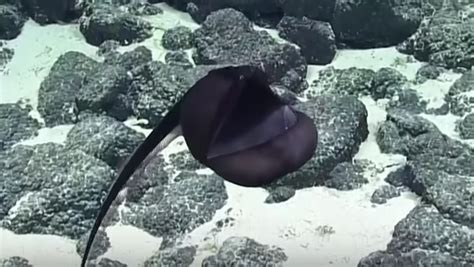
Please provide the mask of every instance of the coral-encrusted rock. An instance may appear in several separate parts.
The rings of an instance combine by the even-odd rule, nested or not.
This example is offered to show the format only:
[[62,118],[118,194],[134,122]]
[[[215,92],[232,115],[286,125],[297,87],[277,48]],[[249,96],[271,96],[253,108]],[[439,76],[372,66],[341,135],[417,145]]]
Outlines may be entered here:
[[461,116],[474,110],[474,69],[465,73],[458,79],[457,79],[449,89],[448,93],[446,96],[446,100],[449,104],[450,109],[451,113],[456,115]]
[[350,162],[355,154],[358,150],[360,144],[368,137],[367,120],[367,111],[363,103],[353,96],[324,95],[315,98],[306,102],[295,105],[297,109],[305,113],[314,120],[315,125],[318,130],[318,142],[315,154],[307,163],[298,170],[274,182],[273,186],[279,186],[286,185],[295,188],[301,188],[310,187],[316,185],[322,185],[328,178],[330,173],[339,163],[346,162]]
[[80,21],[80,30],[88,43],[97,46],[101,45],[105,40],[115,40],[124,45],[128,45],[135,42],[139,42],[151,37],[152,33],[151,34],[152,27],[150,23],[138,17],[125,12],[119,9],[110,7],[100,6],[101,7],[91,8],[90,11],[86,12],[86,16],[82,17]]
[[38,110],[45,122],[46,126],[50,127],[62,124],[70,124],[77,122],[76,98],[76,94],[82,86],[86,77],[98,71],[101,64],[94,60],[79,52],[73,51],[69,51],[59,57],[53,65],[47,77],[41,83],[38,98]]
[[371,202],[374,203],[379,204],[383,204],[387,202],[387,200],[395,197],[400,196],[400,190],[396,187],[392,185],[383,185],[375,190],[371,197]]
[[203,267],[222,266],[281,266],[288,258],[281,248],[273,246],[263,245],[250,238],[244,237],[230,237],[224,241],[217,254],[204,259],[202,265]]
[[126,211],[122,214],[122,218],[125,222],[141,228],[155,236],[164,238],[161,248],[167,248],[172,247],[177,238],[186,233],[211,220],[217,210],[223,207],[227,198],[227,193],[225,187],[224,180],[216,175],[199,175],[195,173],[189,173],[192,178],[183,179],[171,184],[164,189],[158,186],[147,190],[146,194],[137,202],[129,203],[130,211]]
[[127,265],[119,261],[110,259],[105,257],[101,257],[100,260],[92,261],[90,262],[85,266],[90,267],[127,267]]
[[88,116],[75,125],[69,132],[67,136],[66,143],[67,148],[72,149],[78,149],[82,150],[88,154],[102,160],[114,169],[118,169],[118,164],[129,156],[141,143],[145,139],[144,135],[133,130],[126,126],[122,123],[112,118],[104,116]]
[[356,96],[371,95],[374,99],[387,98],[391,98],[404,88],[407,81],[405,76],[395,69],[386,67],[380,69],[376,72],[370,69],[352,67],[344,69],[337,69],[332,66],[319,70],[319,78],[313,81],[312,88],[303,92],[308,98],[312,98],[318,94],[356,95]]
[[331,26],[328,22],[325,22],[308,19],[306,17],[300,18],[284,16],[277,26],[280,32],[280,36],[298,45],[301,49],[301,51],[308,64],[318,64],[322,65],[329,64],[335,56],[336,52],[336,47],[335,36]]
[[474,113],[469,113],[471,114],[466,115],[462,121],[459,124],[458,129],[459,127],[460,136],[461,138],[466,139],[474,139]]
[[165,56],[165,62],[169,65],[177,66],[182,68],[184,69],[188,69],[193,67],[193,63],[190,60],[187,53],[184,51],[169,51]]
[[[203,22],[209,14],[215,11],[226,8],[232,8],[243,13],[249,18],[254,21],[272,25],[276,25],[283,15],[277,1],[259,0],[166,0],[167,3],[180,10],[188,12],[192,17],[193,19],[199,23]],[[153,3],[162,2],[158,0],[150,0],[149,2]]]
[[5,267],[32,267],[34,266],[30,264],[28,260],[22,257],[16,256],[14,256],[7,259],[4,259],[0,260],[0,266]]
[[14,50],[8,47],[2,48],[1,40],[0,42],[0,72],[2,72],[5,68],[6,65],[10,62],[14,55]]
[[[1,226],[18,234],[49,234],[65,236],[76,239],[88,232],[92,226],[103,199],[108,191],[111,184],[117,173],[104,162],[93,157],[80,150],[74,150],[66,149],[63,145],[50,143],[33,146],[16,146],[12,149],[0,154],[0,166],[1,171],[0,197],[2,212]],[[11,211],[11,207],[21,198],[22,198],[16,209]]]
[[363,175],[363,169],[359,166],[355,166],[349,162],[344,162],[339,164],[329,173],[328,178],[329,178],[325,183],[326,187],[334,188],[340,190],[351,190],[356,189],[369,182]]
[[425,64],[417,70],[416,77],[416,82],[420,84],[430,79],[434,79],[438,78],[441,73],[441,72],[440,68],[430,64]]
[[423,17],[423,12],[421,2],[406,0],[391,1],[381,0],[338,0],[336,3],[332,24],[337,40],[346,44],[352,47],[363,48],[369,48],[396,45],[415,33]]
[[435,125],[423,117],[415,115],[403,110],[391,109],[387,115],[387,120],[378,128],[376,140],[381,149],[385,153],[403,154],[410,159],[416,158],[419,155],[429,151],[447,155],[451,154],[455,154],[463,150],[463,147],[458,143],[444,135]]
[[18,8],[12,5],[2,5],[0,2],[0,39],[4,39],[8,40],[16,38],[20,34],[24,24],[27,18],[18,10]]
[[194,37],[192,32],[189,28],[182,26],[177,26],[177,27],[166,30],[163,35],[162,40],[162,44],[165,49],[173,50],[188,49],[192,48],[194,41]]
[[335,5],[337,1],[335,0],[320,0],[316,1],[312,0],[279,0],[281,7],[285,14],[285,15],[297,17],[305,17],[316,20],[320,20],[329,22],[333,18]]
[[415,249],[408,252],[404,253],[391,254],[383,251],[377,251],[370,254],[362,259],[356,267],[371,267],[394,266],[439,266],[462,267],[467,267],[468,265],[456,259],[450,255],[436,251],[425,250],[419,249]]
[[[106,233],[103,229],[99,229],[96,236],[94,241],[94,245],[88,257],[88,260],[93,260],[106,253],[107,250],[111,247],[111,243],[109,238]],[[83,235],[76,244],[76,251],[81,257],[84,253],[87,242],[90,233],[86,233],[88,234]]]
[[40,24],[44,24],[55,23],[59,21],[67,22],[77,18],[81,15],[82,9],[80,3],[76,0],[21,0],[22,5],[30,17]]
[[179,248],[174,248],[162,250],[157,253],[148,259],[144,263],[144,267],[168,266],[175,266],[186,267],[191,266],[194,260],[194,256],[196,255],[196,247],[181,247]]
[[474,247],[472,247],[474,240],[474,234],[467,231],[457,224],[441,216],[433,206],[418,206],[409,213],[406,218],[399,222],[395,227],[392,240],[387,247],[387,251],[391,253],[404,252],[408,252],[416,248],[437,251],[447,253],[461,261],[466,261],[474,265]]
[[279,83],[294,92],[299,92],[306,89],[307,85],[305,79],[307,66],[304,58],[298,49],[289,44],[280,44],[265,31],[255,31],[252,24],[241,12],[227,8],[212,13],[208,16],[200,28],[195,31],[196,45],[196,52],[194,55],[194,61],[198,64],[248,64],[263,68],[268,75],[270,83]]
[[28,113],[32,110],[32,107],[28,105],[26,107],[22,107],[19,102],[15,104],[0,104],[0,151],[5,150],[10,148],[19,141],[27,139],[37,135],[38,131],[40,127],[40,123],[36,120],[30,117]]
[[132,72],[133,80],[129,89],[129,95],[131,99],[132,108],[135,116],[148,120],[146,127],[154,127],[159,123],[163,116],[184,94],[193,84],[206,75],[210,70],[222,67],[222,65],[216,65],[198,66],[195,68],[185,68],[176,64],[163,64],[162,62],[152,61],[137,67]]
[[449,68],[455,68],[460,67],[470,69],[474,64],[474,17],[465,18],[459,8],[448,6],[438,11],[425,22],[423,22],[418,31],[406,41],[398,46],[398,50],[405,53],[412,54],[420,61],[426,61],[434,65]]
[[131,114],[131,109],[127,110],[128,100],[124,97],[127,93],[131,80],[127,73],[126,69],[120,66],[103,66],[100,70],[85,77],[81,88],[75,95],[75,103],[79,112],[86,111],[91,111],[96,113],[109,115],[122,121],[126,120]]

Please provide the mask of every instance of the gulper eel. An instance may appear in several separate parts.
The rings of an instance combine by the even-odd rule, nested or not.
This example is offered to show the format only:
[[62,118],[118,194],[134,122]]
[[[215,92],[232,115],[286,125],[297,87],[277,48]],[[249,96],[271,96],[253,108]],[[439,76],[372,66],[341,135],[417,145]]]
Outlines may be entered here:
[[317,130],[313,122],[308,116],[285,103],[271,90],[265,73],[258,68],[244,65],[225,67],[209,71],[207,75],[196,82],[168,112],[159,124],[130,156],[120,171],[99,211],[89,236],[80,267],[85,266],[96,234],[108,210],[127,182],[151,152],[156,153],[181,134],[192,156],[203,165],[211,169],[218,175],[229,182],[246,187],[257,187],[266,185],[287,174],[295,171],[305,164],[315,153],[317,141]]

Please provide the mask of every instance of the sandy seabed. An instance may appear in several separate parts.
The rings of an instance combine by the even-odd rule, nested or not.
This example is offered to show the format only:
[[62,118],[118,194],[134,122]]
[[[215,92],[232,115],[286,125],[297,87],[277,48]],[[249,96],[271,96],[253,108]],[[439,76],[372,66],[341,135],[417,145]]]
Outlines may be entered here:
[[[261,243],[281,247],[289,258],[285,266],[355,267],[361,258],[376,250],[383,250],[391,239],[393,228],[419,201],[415,194],[404,193],[382,205],[375,205],[369,201],[374,190],[385,183],[383,179],[390,172],[405,162],[405,156],[382,154],[375,140],[375,133],[379,124],[385,120],[385,110],[381,101],[377,102],[369,98],[361,98],[368,111],[369,136],[361,146],[356,158],[369,160],[375,164],[377,172],[366,173],[369,183],[358,189],[349,191],[340,191],[323,187],[315,187],[297,191],[295,196],[286,202],[271,205],[263,203],[268,194],[265,190],[244,188],[225,182],[229,199],[225,206],[215,214],[213,220],[192,231],[184,240],[185,244],[199,245],[193,266],[200,266],[202,259],[214,252],[209,248],[218,246],[229,236],[244,236],[252,238]],[[13,103],[21,99],[25,100],[35,108],[40,84],[57,58],[66,51],[78,51],[100,61],[96,54],[97,48],[86,43],[77,25],[56,25],[40,26],[30,19],[25,25],[20,36],[5,45],[15,50],[14,56],[0,75],[0,103]],[[25,257],[34,267],[79,266],[80,258],[76,251],[76,241],[62,237],[36,234],[18,235],[0,227],[0,259],[15,256]],[[112,246],[102,257],[118,260],[130,266],[139,266],[159,248],[160,240],[135,227],[120,224],[106,228]],[[309,66],[307,78],[310,83],[316,78],[319,70],[330,65],[339,68],[359,67],[376,70],[382,67],[394,67],[411,80],[422,63],[416,61],[400,65],[393,64],[398,58],[407,56],[399,53],[392,47],[379,49],[339,51],[334,61],[327,66]],[[161,47],[160,42],[163,30],[179,25],[187,26],[193,29],[198,27],[187,14],[176,11],[164,5],[159,5],[165,10],[164,14],[148,18],[156,28],[154,36],[140,43],[120,48],[119,51],[131,50],[141,44],[152,50],[154,60],[163,60],[166,50]],[[432,107],[440,106],[449,87],[460,75],[447,72],[436,80],[430,80],[420,85],[413,86]],[[36,138],[20,142],[24,144],[35,144],[47,142],[63,143],[72,125],[63,125],[52,128],[42,128]],[[424,115],[450,137],[457,139],[454,122],[457,117],[452,115],[439,116]],[[213,234],[211,230],[217,221],[228,216],[235,218],[234,226]],[[183,148],[179,138],[166,149],[164,153]],[[326,235],[320,231],[328,226],[335,232]],[[30,115],[41,120],[35,109]],[[131,119],[126,124],[136,129]],[[269,31],[275,36],[275,31]]]

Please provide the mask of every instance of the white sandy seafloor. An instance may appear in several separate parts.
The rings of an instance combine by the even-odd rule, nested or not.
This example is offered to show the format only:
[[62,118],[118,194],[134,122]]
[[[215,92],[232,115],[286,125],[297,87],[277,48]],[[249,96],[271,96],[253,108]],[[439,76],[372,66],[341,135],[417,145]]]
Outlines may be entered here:
[[[382,205],[376,205],[370,202],[370,198],[375,189],[384,184],[383,180],[387,174],[405,162],[405,156],[382,154],[375,141],[375,133],[379,124],[386,119],[382,101],[376,102],[369,98],[362,99],[368,110],[369,137],[361,146],[356,158],[370,160],[375,166],[374,170],[366,172],[369,183],[358,189],[349,191],[340,191],[323,187],[315,187],[297,191],[295,196],[286,202],[266,205],[264,201],[268,194],[265,190],[244,188],[225,182],[229,198],[226,205],[218,211],[213,220],[192,231],[184,240],[184,244],[198,244],[199,248],[193,266],[200,266],[202,259],[215,253],[215,249],[229,236],[247,236],[260,243],[282,247],[288,258],[285,266],[335,266],[339,267],[356,266],[361,258],[376,250],[384,249],[391,239],[393,228],[419,201],[415,194],[404,193]],[[21,99],[27,100],[35,108],[37,104],[37,95],[40,84],[57,58],[63,53],[73,50],[82,52],[97,60],[96,47],[87,44],[78,29],[78,25],[58,25],[40,26],[31,20],[26,23],[20,36],[5,45],[15,50],[15,55],[0,77],[0,103],[13,103]],[[36,234],[18,235],[0,228],[0,259],[15,256],[25,257],[34,267],[79,266],[81,257],[77,254],[75,241],[62,237]],[[139,266],[159,248],[160,240],[133,226],[115,225],[105,229],[113,246],[102,256],[121,261],[129,266]],[[377,70],[382,67],[393,66],[412,80],[421,63],[415,61],[404,64],[393,64],[406,56],[392,48],[338,51],[337,57],[331,65],[337,68],[359,67]],[[163,30],[178,25],[183,25],[193,28],[199,27],[187,15],[160,4],[166,13],[149,18],[157,28],[155,36],[140,43],[121,48],[122,51],[130,50],[139,45],[145,45],[152,50],[154,59],[162,60],[166,51],[160,45]],[[447,72],[439,78],[414,87],[432,107],[441,105],[443,97],[451,84],[461,75]],[[65,125],[52,128],[42,128],[38,137],[21,142],[25,144],[34,144],[48,142],[62,143],[72,125]],[[425,117],[432,121],[446,134],[458,140],[454,123],[459,117],[451,115],[442,116],[426,115]],[[216,233],[212,233],[216,221],[230,216],[235,219],[233,226]],[[317,76],[317,71],[326,66],[309,66],[307,79],[311,83]],[[172,143],[164,153],[178,149],[181,138]],[[37,112],[32,111],[32,117],[41,118]],[[327,234],[327,229],[332,229],[333,233]],[[134,124],[132,119],[127,125]]]

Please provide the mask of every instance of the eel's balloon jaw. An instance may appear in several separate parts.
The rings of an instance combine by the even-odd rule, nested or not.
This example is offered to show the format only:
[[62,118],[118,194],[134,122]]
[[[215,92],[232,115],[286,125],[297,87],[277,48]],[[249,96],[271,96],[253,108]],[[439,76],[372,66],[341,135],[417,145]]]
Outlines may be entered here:
[[208,75],[199,81],[191,88],[183,99],[180,121],[184,138],[192,155],[203,164],[211,169],[226,180],[242,186],[261,186],[272,182],[278,178],[296,170],[306,163],[314,154],[317,142],[317,130],[312,120],[304,114],[283,103],[272,91],[263,72],[256,68],[248,66],[228,67],[211,71]]

